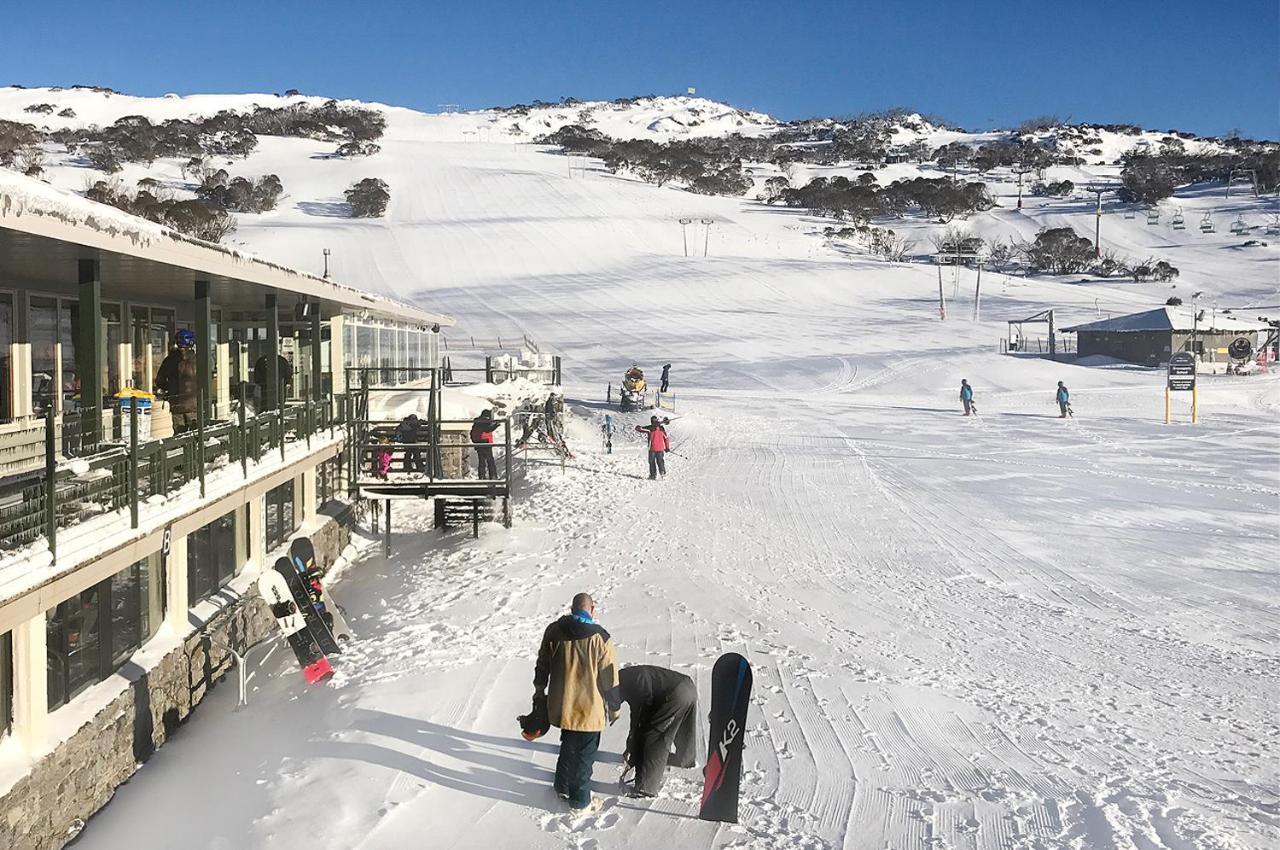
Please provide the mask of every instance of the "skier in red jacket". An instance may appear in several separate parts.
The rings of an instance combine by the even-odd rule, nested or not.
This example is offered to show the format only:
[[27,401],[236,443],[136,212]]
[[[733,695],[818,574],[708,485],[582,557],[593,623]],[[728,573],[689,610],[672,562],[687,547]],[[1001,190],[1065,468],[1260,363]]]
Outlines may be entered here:
[[669,418],[664,418],[660,420],[656,415],[651,417],[651,424],[647,426],[635,426],[635,431],[648,434],[648,444],[649,476],[650,480],[654,480],[660,475],[665,477],[665,453],[670,450],[670,440],[664,426],[670,422]]

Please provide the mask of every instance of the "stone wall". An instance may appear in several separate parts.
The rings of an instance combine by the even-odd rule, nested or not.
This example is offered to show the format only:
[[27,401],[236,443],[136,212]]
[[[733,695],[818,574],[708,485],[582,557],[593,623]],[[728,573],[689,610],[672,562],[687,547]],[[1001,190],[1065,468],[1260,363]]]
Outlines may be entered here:
[[[219,598],[226,604],[206,625],[205,630],[191,635],[148,669],[128,661],[115,679],[127,679],[124,691],[65,741],[35,763],[30,772],[0,799],[0,848],[11,850],[57,850],[73,839],[88,818],[106,804],[118,788],[191,717],[206,693],[233,671],[233,658],[225,646],[241,651],[274,633],[277,625],[253,585],[243,597],[225,590]],[[350,541],[350,528],[342,522],[348,511],[325,510],[329,520],[311,534],[319,563],[327,569]],[[228,686],[236,687],[233,675]]]

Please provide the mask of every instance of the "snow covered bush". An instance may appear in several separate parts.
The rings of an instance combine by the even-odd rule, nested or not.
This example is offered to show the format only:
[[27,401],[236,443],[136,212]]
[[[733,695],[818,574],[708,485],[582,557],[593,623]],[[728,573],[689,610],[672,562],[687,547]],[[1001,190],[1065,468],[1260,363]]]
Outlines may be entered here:
[[902,262],[908,259],[915,243],[897,234],[891,229],[871,227],[867,229],[866,240],[867,248],[873,255],[890,262]]
[[1139,156],[1126,157],[1121,179],[1122,186],[1118,193],[1120,200],[1129,203],[1153,204],[1172,195],[1179,181],[1177,172],[1171,164],[1161,157]]
[[42,137],[39,131],[32,125],[4,120],[0,120],[0,166],[12,167],[21,152],[38,143]]
[[1094,247],[1092,241],[1079,235],[1070,227],[1040,230],[1034,241],[1024,247],[1024,253],[1032,270],[1039,272],[1048,272],[1054,274],[1066,274],[1078,272],[1089,267],[1094,259]]
[[339,145],[335,152],[336,157],[372,156],[381,150],[380,146],[374,142],[370,141],[348,141]]
[[213,173],[206,175],[198,191],[199,196],[232,211],[244,213],[261,213],[275,208],[284,188],[276,175],[270,174],[256,179],[237,177],[230,179],[226,171],[220,169]]
[[36,114],[51,114],[54,110],[54,105],[49,103],[39,103],[30,105],[24,108],[24,112]]
[[235,220],[227,210],[215,202],[205,199],[178,200],[155,180],[145,177],[136,192],[129,192],[118,179],[97,181],[85,191],[85,198],[110,205],[129,213],[159,223],[185,235],[212,242],[219,242],[235,229]]
[[120,171],[123,166],[118,148],[111,142],[100,142],[88,146],[84,149],[86,158],[93,167],[110,174]]
[[386,182],[377,178],[364,178],[351,186],[344,194],[354,217],[380,217],[384,215],[390,199],[389,188]]
[[1040,181],[1036,181],[1032,186],[1030,191],[1033,196],[1046,197],[1065,197],[1070,195],[1074,190],[1074,183],[1070,180],[1065,179],[1061,181],[1047,183]]

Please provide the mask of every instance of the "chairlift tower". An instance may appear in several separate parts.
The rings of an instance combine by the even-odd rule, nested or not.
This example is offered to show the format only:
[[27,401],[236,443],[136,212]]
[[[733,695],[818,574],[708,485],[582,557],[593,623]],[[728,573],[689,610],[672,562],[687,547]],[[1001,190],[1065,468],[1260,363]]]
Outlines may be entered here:
[[1240,168],[1231,170],[1227,179],[1224,198],[1229,198],[1232,185],[1249,185],[1255,197],[1259,196],[1256,172],[1254,169],[1246,169]]
[[1096,194],[1095,229],[1095,258],[1100,258],[1101,254],[1100,249],[1100,228],[1103,211],[1101,202],[1103,194],[1116,191],[1117,187],[1111,184],[1105,184],[1093,183],[1086,186],[1087,191]]

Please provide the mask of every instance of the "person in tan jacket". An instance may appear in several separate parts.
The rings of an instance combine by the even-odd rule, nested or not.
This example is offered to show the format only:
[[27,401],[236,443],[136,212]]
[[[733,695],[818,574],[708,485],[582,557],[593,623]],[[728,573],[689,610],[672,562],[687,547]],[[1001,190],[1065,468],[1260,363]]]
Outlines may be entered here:
[[562,730],[554,786],[556,793],[577,812],[591,808],[590,781],[602,730],[617,719],[621,704],[618,672],[614,646],[608,632],[596,622],[594,601],[588,593],[578,593],[572,600],[571,613],[559,618],[545,630],[539,651],[534,675],[535,703],[545,698],[548,721]]

